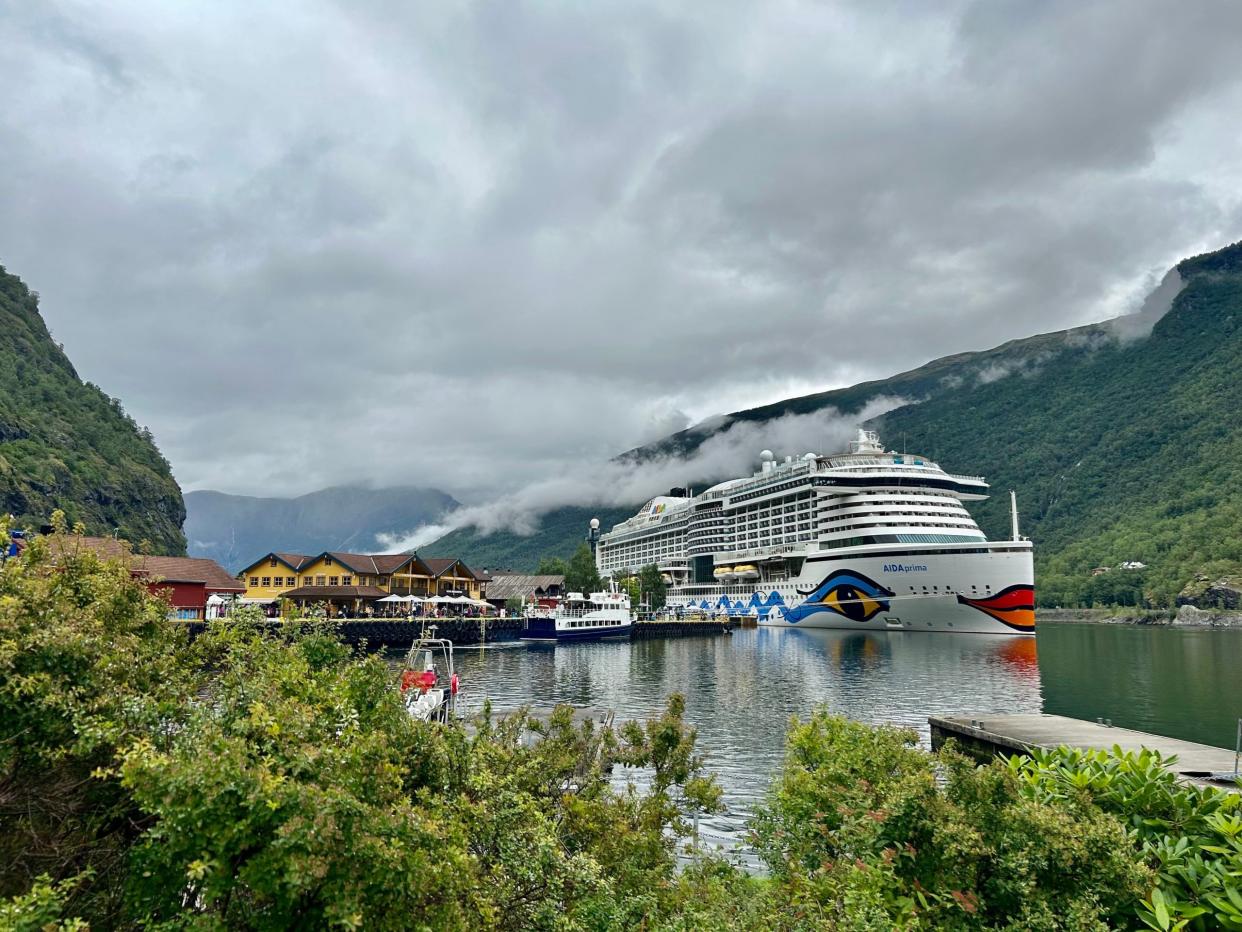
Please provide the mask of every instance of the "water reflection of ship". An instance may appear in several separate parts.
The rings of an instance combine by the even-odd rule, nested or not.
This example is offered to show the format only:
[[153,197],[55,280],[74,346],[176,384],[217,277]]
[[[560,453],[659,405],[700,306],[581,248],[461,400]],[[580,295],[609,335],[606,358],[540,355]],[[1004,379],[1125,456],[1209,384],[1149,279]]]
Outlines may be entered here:
[[854,632],[825,629],[758,629],[761,652],[778,654],[778,663],[790,670],[790,686],[809,705],[825,704],[834,711],[862,720],[899,720],[925,731],[927,715],[945,711],[1040,711],[1042,703],[1035,638],[995,638],[969,634],[938,634],[932,650],[926,634],[907,632]]
[[1018,675],[1026,679],[1031,679],[1038,683],[1040,678],[1036,638],[1024,638],[1020,639],[1008,639],[997,645],[996,659],[1001,664],[1011,669]]

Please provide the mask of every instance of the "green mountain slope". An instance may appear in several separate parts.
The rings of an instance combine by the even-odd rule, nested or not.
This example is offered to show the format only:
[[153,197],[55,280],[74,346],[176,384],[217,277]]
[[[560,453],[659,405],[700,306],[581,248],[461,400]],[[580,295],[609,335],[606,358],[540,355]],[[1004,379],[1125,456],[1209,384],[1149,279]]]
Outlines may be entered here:
[[[1008,533],[1007,489],[1017,490],[1025,534],[1036,540],[1039,599],[1043,605],[1147,601],[1165,606],[1195,573],[1224,574],[1242,567],[1242,271],[1242,244],[1183,261],[1162,287],[1163,300],[1136,317],[1016,340],[987,351],[952,355],[890,378],[738,412],[622,455],[636,464],[658,455],[686,455],[711,436],[739,422],[756,423],[833,408],[849,414],[881,395],[917,400],[871,421],[889,444],[928,454],[950,471],[985,475],[998,495],[971,508],[990,537]],[[504,532],[481,538],[473,530],[459,531],[444,541],[484,548],[492,564],[527,568],[541,554],[565,554],[577,545],[592,509],[566,508],[546,516],[540,532],[527,538]],[[634,511],[624,508],[617,513],[597,510],[606,527]],[[1123,560],[1149,564],[1141,571],[1115,570]],[[797,454],[817,447],[817,437],[808,437],[804,448],[778,451]],[[1091,576],[1100,565],[1115,568],[1107,574]],[[687,477],[697,484],[723,476]],[[1154,323],[1150,336],[1136,335]]]
[[389,548],[377,538],[381,535],[403,536],[423,525],[436,523],[445,513],[459,505],[453,497],[434,489],[407,487],[376,489],[337,486],[294,498],[260,498],[205,491],[189,492],[185,497],[187,512],[185,530],[191,555],[212,558],[234,572],[256,559],[271,551],[316,553],[327,550],[375,553]]
[[[891,412],[878,421],[886,436],[907,436],[910,448],[924,450],[949,469],[986,475],[996,490],[1017,489],[1024,514],[1024,529],[1037,543],[1037,585],[1043,605],[1132,599],[1136,591],[1163,605],[1198,571],[1221,571],[1242,561],[1242,348],[1242,244],[1179,264],[1185,287],[1148,339],[1122,344],[1112,341],[1070,349],[1026,373],[967,387]],[[972,508],[989,535],[1004,536],[1007,523],[1004,495]],[[1142,561],[1149,569],[1138,573],[1118,571],[1094,579],[1090,574],[1097,565],[1115,567],[1123,561]]]
[[555,556],[567,559],[585,539],[591,517],[599,517],[602,527],[606,529],[632,516],[639,506],[640,502],[631,507],[616,508],[568,506],[552,510],[539,517],[539,526],[532,535],[521,535],[507,529],[485,535],[472,527],[458,528],[421,550],[426,552],[462,558],[470,567],[478,569],[509,569],[519,572],[534,572],[542,556]]
[[94,385],[82,382],[63,351],[54,343],[38,310],[37,297],[23,282],[0,266],[0,513],[15,515],[19,525],[39,527],[47,522],[53,509],[63,509],[71,522],[82,521],[90,534],[106,535],[118,530],[120,536],[135,542],[149,541],[154,553],[177,555],[186,552],[181,527],[185,514],[181,492],[147,430],[140,430],[119,404]]

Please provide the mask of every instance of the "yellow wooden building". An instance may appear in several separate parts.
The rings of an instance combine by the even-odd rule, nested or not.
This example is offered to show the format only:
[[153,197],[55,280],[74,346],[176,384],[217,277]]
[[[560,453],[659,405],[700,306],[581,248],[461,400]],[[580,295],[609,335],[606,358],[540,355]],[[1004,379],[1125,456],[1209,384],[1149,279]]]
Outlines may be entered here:
[[387,595],[411,595],[426,598],[442,595],[462,595],[475,599],[484,599],[484,576],[473,571],[459,559],[422,558],[415,554],[357,554],[341,552],[325,552],[315,555],[271,551],[245,568],[237,575],[245,586],[244,603],[274,606],[285,600],[299,604],[325,603],[331,609],[357,611]]

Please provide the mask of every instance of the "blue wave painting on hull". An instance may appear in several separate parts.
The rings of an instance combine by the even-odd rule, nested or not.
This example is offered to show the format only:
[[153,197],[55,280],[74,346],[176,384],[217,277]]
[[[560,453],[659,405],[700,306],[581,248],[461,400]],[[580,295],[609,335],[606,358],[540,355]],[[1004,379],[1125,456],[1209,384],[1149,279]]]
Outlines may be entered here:
[[895,594],[864,575],[848,570],[836,570],[812,590],[799,593],[806,597],[802,603],[793,608],[784,610],[784,619],[791,624],[795,624],[813,615],[824,612],[831,612],[859,622],[866,622],[882,611],[890,611],[889,599]]
[[785,610],[785,603],[779,592],[773,590],[765,599],[756,592],[751,595],[749,600],[730,600],[727,595],[722,595],[714,604],[705,599],[697,603],[689,603],[688,607],[697,608],[709,613],[726,614],[732,617],[746,617],[753,616],[763,619],[774,609]]

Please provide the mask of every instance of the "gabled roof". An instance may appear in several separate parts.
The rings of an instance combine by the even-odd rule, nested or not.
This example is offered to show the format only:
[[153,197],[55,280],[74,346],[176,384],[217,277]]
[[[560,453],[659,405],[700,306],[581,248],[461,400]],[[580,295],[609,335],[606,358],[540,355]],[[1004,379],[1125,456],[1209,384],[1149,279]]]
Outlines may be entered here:
[[432,576],[437,577],[444,575],[455,566],[464,571],[461,575],[477,579],[481,578],[459,559],[453,558],[422,558],[422,562],[427,566]]
[[329,556],[335,561],[358,574],[383,575],[391,574],[416,558],[413,554],[358,554],[343,552],[326,552],[315,558],[317,560]]
[[68,534],[51,534],[44,538],[53,554],[58,555],[88,551],[105,560],[120,559],[132,556],[132,550],[126,542],[110,537],[97,537]]
[[274,555],[281,560],[296,570],[300,569],[315,558],[311,555],[288,552],[276,552],[268,556]]
[[249,563],[240,570],[239,575],[246,575],[261,564],[268,563],[274,558],[293,571],[297,572],[314,558],[308,555],[288,552],[270,552]]
[[335,563],[359,575],[390,575],[413,563],[415,567],[414,572],[432,576],[436,575],[417,554],[361,554],[337,551],[326,551],[313,555],[284,552],[271,552],[252,562],[242,569],[239,575],[247,575],[262,564],[269,563],[274,558],[295,572],[299,571],[328,557]]
[[524,600],[530,596],[548,592],[554,588],[564,588],[564,575],[533,575],[505,574],[495,576],[488,585],[486,598],[490,601],[498,601],[516,598]]
[[244,592],[246,587],[212,559],[197,558],[143,556],[136,558],[135,572],[154,581],[202,583],[209,592]]
[[132,574],[157,581],[203,584],[208,591],[241,592],[246,588],[214,560],[202,558],[133,555],[125,543],[110,537],[93,537],[63,534],[47,536],[53,554],[62,555],[83,550],[89,551],[106,560],[124,559],[130,564]]

